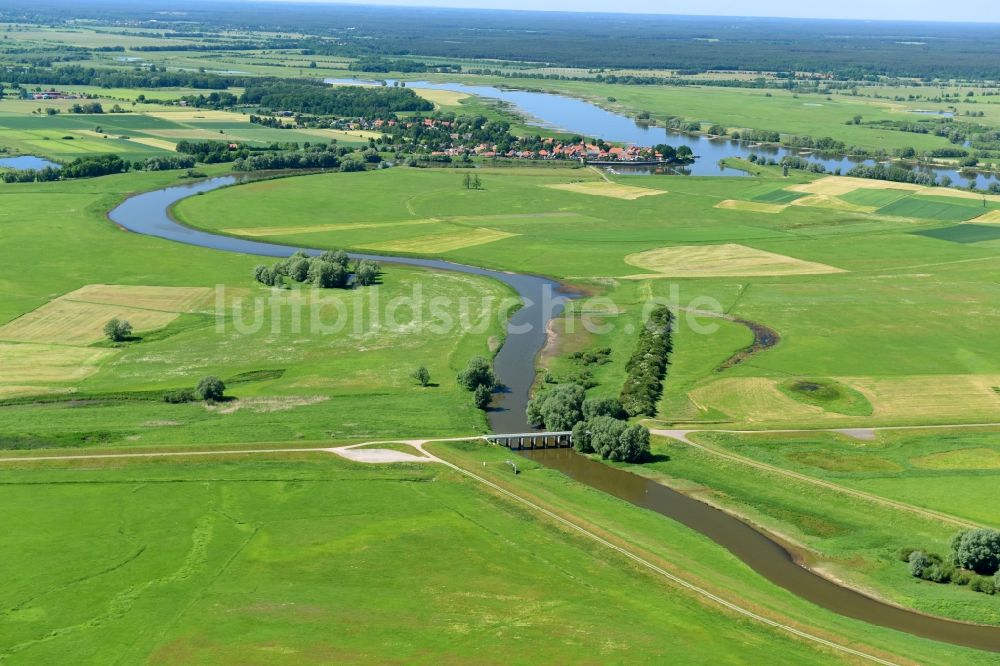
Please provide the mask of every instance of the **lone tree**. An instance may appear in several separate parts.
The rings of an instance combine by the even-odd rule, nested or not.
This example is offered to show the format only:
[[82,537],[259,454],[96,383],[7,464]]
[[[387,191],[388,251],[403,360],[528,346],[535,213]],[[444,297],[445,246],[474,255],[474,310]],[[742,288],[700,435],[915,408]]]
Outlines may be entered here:
[[417,381],[421,386],[426,387],[430,382],[430,374],[426,367],[420,366],[411,373],[411,377]]
[[217,377],[213,376],[208,376],[199,381],[196,390],[197,396],[202,400],[210,402],[218,401],[223,399],[226,386],[223,381]]
[[956,565],[983,575],[992,575],[1000,569],[1000,531],[988,528],[964,530],[956,535],[951,542],[952,554]]
[[121,342],[127,340],[131,335],[133,330],[131,325],[128,321],[116,318],[113,318],[106,323],[103,330],[106,337],[113,342]]
[[470,391],[474,391],[481,386],[485,386],[491,391],[497,386],[497,381],[490,363],[485,357],[479,356],[471,358],[466,368],[458,374],[456,379],[460,385]]

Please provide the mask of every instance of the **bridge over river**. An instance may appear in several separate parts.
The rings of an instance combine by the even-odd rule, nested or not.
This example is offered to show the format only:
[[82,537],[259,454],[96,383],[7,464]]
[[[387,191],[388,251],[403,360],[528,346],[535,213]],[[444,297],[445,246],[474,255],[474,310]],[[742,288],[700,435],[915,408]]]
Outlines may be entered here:
[[571,431],[560,431],[556,432],[537,432],[489,435],[485,436],[486,441],[504,446],[512,450],[562,448],[570,448],[573,444],[573,436]]

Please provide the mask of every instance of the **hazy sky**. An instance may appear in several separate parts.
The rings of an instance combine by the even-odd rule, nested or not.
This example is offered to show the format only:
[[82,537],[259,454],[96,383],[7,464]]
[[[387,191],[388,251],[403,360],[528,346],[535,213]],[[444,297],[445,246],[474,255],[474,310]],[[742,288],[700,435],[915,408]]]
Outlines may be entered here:
[[460,7],[542,10],[653,13],[742,16],[764,16],[826,18],[887,19],[896,20],[1000,22],[1000,0],[968,0],[952,3],[921,0],[784,0],[631,0],[627,3],[608,0],[365,0],[304,0],[316,2],[334,2],[341,4]]

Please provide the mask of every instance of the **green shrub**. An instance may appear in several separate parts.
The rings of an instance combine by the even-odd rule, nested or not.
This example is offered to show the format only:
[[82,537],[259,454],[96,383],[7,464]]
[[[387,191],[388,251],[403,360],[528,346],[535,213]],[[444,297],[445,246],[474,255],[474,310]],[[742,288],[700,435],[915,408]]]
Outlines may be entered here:
[[194,391],[190,389],[177,389],[179,390],[169,391],[164,394],[162,399],[165,402],[173,404],[179,404],[197,401],[197,398]]
[[989,595],[992,595],[996,593],[996,587],[992,577],[974,576],[969,584],[969,588],[974,591]]

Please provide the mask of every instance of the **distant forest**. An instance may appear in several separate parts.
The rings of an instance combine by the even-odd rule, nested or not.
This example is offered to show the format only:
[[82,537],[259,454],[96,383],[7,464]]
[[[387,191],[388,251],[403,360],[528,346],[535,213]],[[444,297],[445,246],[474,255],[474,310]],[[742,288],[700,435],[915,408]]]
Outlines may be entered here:
[[203,36],[223,28],[300,33],[321,37],[308,45],[312,50],[360,57],[437,56],[448,58],[487,58],[589,68],[666,68],[697,72],[724,69],[820,72],[854,80],[879,75],[939,78],[1000,79],[1000,30],[994,25],[798,20],[746,18],[654,16],[448,9],[423,9],[210,0],[171,0],[169,13],[162,12],[165,3],[146,0],[95,0],[83,4],[73,0],[43,0],[0,9],[0,19],[62,23],[71,17],[95,19],[127,29],[154,27],[171,37]]

